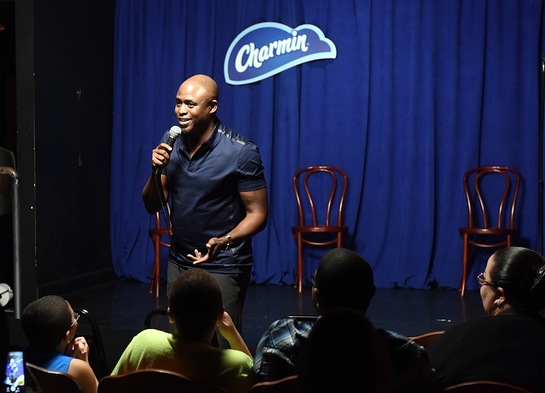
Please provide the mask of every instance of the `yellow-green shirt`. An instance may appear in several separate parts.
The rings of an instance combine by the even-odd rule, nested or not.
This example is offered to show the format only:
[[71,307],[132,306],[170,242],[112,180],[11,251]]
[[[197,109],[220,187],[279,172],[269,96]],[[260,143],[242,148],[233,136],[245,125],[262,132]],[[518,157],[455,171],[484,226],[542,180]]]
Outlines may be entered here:
[[148,369],[152,368],[173,371],[181,374],[194,381],[220,386],[230,392],[247,392],[254,382],[253,361],[248,355],[240,351],[231,349],[220,349],[199,342],[178,340],[170,333],[154,329],[146,329],[134,337],[121,356],[111,375],[120,375],[141,369]]

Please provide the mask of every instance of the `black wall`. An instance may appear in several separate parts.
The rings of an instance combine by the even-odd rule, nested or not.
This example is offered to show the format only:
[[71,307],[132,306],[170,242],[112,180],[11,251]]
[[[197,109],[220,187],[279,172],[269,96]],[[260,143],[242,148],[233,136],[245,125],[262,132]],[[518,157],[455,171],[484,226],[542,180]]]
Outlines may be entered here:
[[109,0],[53,0],[49,1],[17,0],[15,5],[17,36],[17,162],[20,179],[21,233],[21,263],[23,267],[23,306],[38,294],[63,293],[114,278],[111,259],[109,225],[110,161],[113,97],[113,58],[115,1]]

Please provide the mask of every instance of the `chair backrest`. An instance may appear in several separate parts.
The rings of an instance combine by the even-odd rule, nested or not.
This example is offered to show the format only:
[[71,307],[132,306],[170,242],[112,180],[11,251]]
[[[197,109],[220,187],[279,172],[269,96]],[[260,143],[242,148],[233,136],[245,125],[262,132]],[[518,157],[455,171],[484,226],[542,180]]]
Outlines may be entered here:
[[109,367],[106,353],[102,338],[101,332],[98,324],[95,318],[91,315],[89,311],[85,309],[74,309],[81,317],[78,324],[78,335],[84,336],[89,346],[89,362],[96,376],[99,380],[103,377],[110,374],[111,371]]
[[[346,173],[340,168],[333,166],[320,165],[303,168],[295,172],[292,181],[298,208],[299,225],[313,227],[335,225],[339,226],[343,225],[343,220],[344,200],[346,195],[348,179]],[[336,220],[332,215],[334,211],[336,214]]]
[[482,380],[478,380],[480,381],[475,381],[460,383],[446,388],[445,391],[456,393],[530,393],[530,391],[514,385],[502,382],[496,381]]
[[224,393],[227,391],[220,387],[199,383],[192,381],[181,374],[172,371],[153,369],[143,369],[122,375],[114,376],[108,376],[101,379],[98,386],[98,393],[138,393],[163,392],[205,393]]
[[515,229],[515,210],[520,186],[521,176],[514,168],[503,166],[482,166],[468,170],[463,177],[463,183],[468,209],[468,227],[489,228],[504,228]]
[[296,320],[300,322],[311,322],[315,323],[318,320],[319,316],[317,315],[290,315],[287,317]]
[[250,388],[249,393],[296,393],[297,391],[298,377],[294,375],[278,380],[274,381],[260,382],[255,384]]
[[425,349],[427,349],[439,338],[443,335],[444,331],[445,330],[440,330],[436,331],[432,331],[419,335],[415,336],[411,336],[410,338]]
[[55,393],[59,392],[66,393],[80,393],[81,389],[78,383],[71,375],[60,372],[48,370],[46,369],[27,362],[26,365],[26,369],[30,377],[29,380],[34,380],[39,386],[41,392],[46,393]]
[[[154,328],[167,331],[169,328],[168,314],[166,309],[157,308],[151,311],[145,316],[144,323],[144,329]],[[154,324],[152,327],[152,323],[158,315],[163,317],[161,321],[159,321],[163,323]]]

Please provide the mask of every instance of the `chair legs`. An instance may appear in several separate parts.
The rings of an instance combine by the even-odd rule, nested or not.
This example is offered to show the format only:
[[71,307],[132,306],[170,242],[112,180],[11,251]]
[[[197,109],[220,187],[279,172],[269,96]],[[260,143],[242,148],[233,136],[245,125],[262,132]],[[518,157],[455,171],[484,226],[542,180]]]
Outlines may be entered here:
[[462,270],[462,274],[460,288],[462,298],[465,294],[467,275],[469,259],[469,239],[468,234],[464,234],[463,237],[463,251]]
[[297,264],[296,283],[295,283],[299,293],[303,292],[302,291],[303,277],[303,246],[302,237],[301,233],[298,233],[296,237],[297,239]]
[[153,289],[155,285],[155,294],[157,299],[159,297],[160,279],[160,235],[153,235],[154,253],[154,261],[152,278],[149,292],[153,294]]
[[[470,249],[469,240],[469,234],[463,234],[463,250],[462,271],[462,275],[460,285],[460,290],[462,298],[465,295],[467,276],[469,268]],[[512,244],[512,235],[507,235],[505,243],[499,243],[494,246],[498,247],[503,246],[510,247]]]
[[[296,233],[297,251],[297,268],[295,278],[295,282],[294,286],[298,288],[298,292],[301,293],[303,285],[303,239],[301,233]],[[343,237],[340,232],[337,236],[337,247],[340,248],[342,247]]]

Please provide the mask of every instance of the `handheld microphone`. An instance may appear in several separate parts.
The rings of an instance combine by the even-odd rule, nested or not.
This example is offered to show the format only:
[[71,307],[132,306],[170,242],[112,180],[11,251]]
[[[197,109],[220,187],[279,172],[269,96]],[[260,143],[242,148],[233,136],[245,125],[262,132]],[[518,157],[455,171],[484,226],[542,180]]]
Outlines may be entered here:
[[[169,131],[169,137],[166,143],[172,148],[176,140],[181,134],[182,130],[179,126],[172,126]],[[159,174],[161,170],[160,168],[156,168],[155,170],[155,174],[158,175]]]
[[174,143],[179,136],[180,136],[182,131],[180,127],[178,126],[172,126],[169,131],[169,137],[166,143],[171,147],[173,147]]

